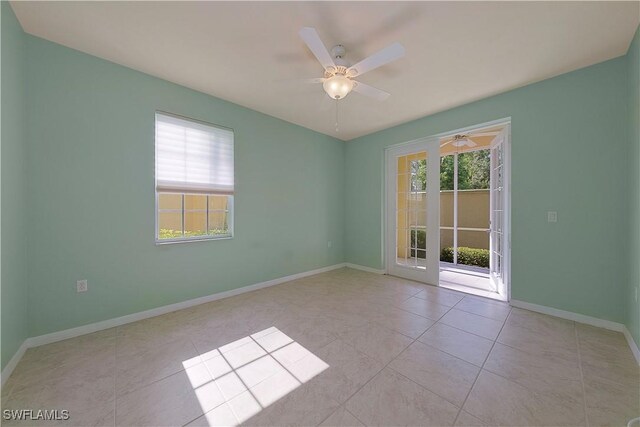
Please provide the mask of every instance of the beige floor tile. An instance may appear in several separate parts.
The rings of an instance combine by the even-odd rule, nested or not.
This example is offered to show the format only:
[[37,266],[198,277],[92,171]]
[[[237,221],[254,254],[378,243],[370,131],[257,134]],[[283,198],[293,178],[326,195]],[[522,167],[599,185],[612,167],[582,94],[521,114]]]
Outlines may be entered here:
[[116,425],[152,426],[168,426],[183,425],[195,419],[225,402],[224,398],[214,382],[212,381],[195,388],[185,370],[173,375],[117,398],[116,407]]
[[482,371],[464,405],[463,410],[491,425],[498,426],[573,426],[585,424],[584,404],[571,401],[559,401],[553,398],[532,391],[518,384],[486,371]]
[[[26,363],[22,360],[9,380],[15,381],[12,387],[11,395],[23,392],[28,393],[33,393],[37,390],[56,390],[69,396],[68,390],[81,387],[88,393],[92,392],[101,393],[104,387],[112,394],[115,377],[115,349],[110,347],[103,353],[97,353],[85,359],[72,357],[73,363],[64,364],[55,368],[45,369],[34,360]],[[112,399],[112,397],[102,395],[103,399]]]
[[265,350],[257,343],[250,338],[247,342],[235,348],[226,351],[224,346],[220,348],[220,350],[231,367],[235,369],[254,361],[267,354]]
[[563,339],[547,333],[543,331],[540,332],[529,329],[511,325],[507,321],[498,338],[497,342],[510,346],[529,353],[542,355],[551,354],[571,360],[578,360],[578,350],[576,340],[571,338]]
[[286,334],[275,327],[272,327],[265,330],[250,336],[267,352],[271,352],[288,344],[294,341],[293,339]]
[[[91,378],[113,373],[115,368],[115,340],[114,329],[96,333],[30,349],[25,354],[14,370],[9,380],[12,390],[18,391],[32,386],[56,383],[70,376],[77,378]],[[73,351],[74,346],[77,346],[78,351]]]
[[[270,395],[274,393],[273,389],[275,385],[279,385],[283,382],[275,379],[272,384],[265,385],[263,390],[259,390],[257,386],[252,391],[257,399],[260,408],[253,406],[255,413],[251,416],[246,415],[252,412],[245,412],[244,416],[239,416],[236,411],[239,405],[234,405],[236,398],[230,402],[236,416],[243,425],[278,426],[299,426],[318,425],[338,408],[339,404],[324,390],[311,384],[303,384],[285,393],[276,393],[283,395],[279,398],[272,401],[270,399],[265,401],[261,393],[268,390]],[[242,395],[238,397],[247,399],[248,395]],[[245,409],[251,405],[245,403]],[[271,402],[265,405],[266,401]]]
[[192,421],[185,426],[190,427],[212,427],[235,426],[239,424],[233,412],[228,404],[224,403]]
[[450,307],[454,306],[463,299],[464,295],[456,292],[450,291],[435,287],[429,287],[431,288],[426,288],[414,296],[418,298],[427,300],[434,303]]
[[394,305],[397,307],[404,310],[436,321],[449,311],[450,307],[438,304],[432,301],[416,297],[410,297],[409,299]]
[[374,321],[382,326],[400,333],[414,339],[418,337],[436,322],[427,318],[399,309],[392,308],[392,309],[379,310],[374,317]]
[[127,393],[192,366],[201,362],[194,346],[188,338],[184,338],[154,345],[144,345],[141,351],[133,352],[133,343],[129,341],[129,354],[122,354],[118,351],[116,371],[116,394],[121,395]]
[[[87,335],[28,350],[2,389],[2,409],[70,409],[72,418],[63,425],[269,425],[451,425],[455,419],[456,425],[584,425],[587,414],[591,425],[625,425],[631,417],[640,416],[640,370],[622,334],[519,309],[512,309],[501,303],[403,279],[348,269],[340,269]],[[3,425],[33,425],[6,420]],[[463,411],[450,402],[465,406]]]
[[28,387],[14,393],[7,399],[2,401],[2,410],[68,410],[70,419],[66,420],[37,421],[27,420],[2,420],[2,426],[40,426],[58,425],[81,426],[113,426],[114,420],[114,407],[113,377],[96,377],[87,382],[77,378],[67,378],[57,383],[45,385],[37,385]]
[[634,357],[622,333],[602,329],[584,325],[578,326],[579,346],[583,371],[585,378],[595,378],[605,379],[631,386],[640,386],[640,367]]
[[34,360],[39,366],[45,366],[49,369],[65,364],[75,363],[88,357],[93,357],[100,354],[112,352],[115,345],[115,328],[97,332],[29,349],[25,354],[21,361],[27,363]]
[[314,353],[307,349],[303,346],[296,342],[294,342],[272,353],[272,356],[287,369],[289,369],[295,365],[298,362],[303,359],[311,356],[315,357]]
[[432,425],[437,426],[452,425],[458,412],[458,408],[437,395],[427,390],[401,375],[387,368],[385,369],[367,384],[346,403],[346,409],[367,425],[385,426]]
[[511,307],[506,303],[501,303],[482,298],[467,296],[455,306],[456,309],[479,315],[503,322],[508,317]]
[[339,403],[343,403],[361,387],[381,370],[385,366],[380,362],[357,350],[342,340],[336,340],[319,350],[316,354],[312,354],[297,362],[293,366],[288,367],[289,371],[301,381],[311,383],[324,389]]
[[242,380],[235,371],[232,371],[215,379],[215,383],[225,399],[226,401],[230,400],[244,392],[248,389]]
[[289,322],[283,325],[279,325],[279,329],[285,334],[290,337],[295,341],[312,351],[318,350],[338,337],[336,332],[336,325],[333,320],[323,316],[315,319],[297,319]]
[[391,368],[414,381],[457,406],[462,406],[466,397],[472,386],[480,370],[478,367],[420,342],[415,342],[389,364]]
[[246,338],[253,334],[261,330],[250,330],[242,324],[238,325],[226,326],[214,328],[203,327],[189,333],[188,335],[199,354],[203,355],[209,352]]
[[531,390],[553,398],[559,401],[572,400],[577,404],[583,403],[583,393],[580,368],[577,360],[568,360],[550,353],[535,355],[497,343],[496,342],[485,364],[484,369],[506,378]]
[[439,322],[452,326],[465,331],[494,341],[498,335],[503,324],[503,322],[463,311],[454,308],[441,318]]
[[513,308],[507,321],[510,325],[532,330],[538,333],[561,339],[575,341],[575,327],[574,322],[568,320],[542,314],[518,308]]
[[343,407],[341,407],[336,411],[324,421],[319,426],[326,427],[364,427],[364,425],[352,414]]
[[493,341],[481,337],[441,323],[437,323],[424,333],[418,340],[424,343],[457,357],[478,366],[482,366],[493,344]]
[[471,415],[464,411],[460,411],[460,413],[457,418],[454,426],[459,427],[492,427],[492,424],[487,423]]
[[270,377],[284,371],[285,369],[279,362],[270,355],[266,355],[242,366],[235,371],[246,387],[252,387]]
[[630,385],[623,385],[606,379],[585,377],[585,395],[587,415],[588,421],[590,426],[626,426],[628,422],[632,419],[640,416],[640,384]]
[[630,386],[636,386],[640,388],[640,367],[635,360],[624,360],[626,361],[616,360],[613,355],[611,360],[601,360],[595,361],[591,359],[582,359],[582,367],[584,378],[605,379],[625,385]]
[[412,339],[396,332],[390,331],[376,324],[371,323],[360,327],[350,328],[344,333],[340,334],[341,339],[353,345],[356,349],[377,360],[385,364],[389,362],[404,350],[408,346],[414,341]]

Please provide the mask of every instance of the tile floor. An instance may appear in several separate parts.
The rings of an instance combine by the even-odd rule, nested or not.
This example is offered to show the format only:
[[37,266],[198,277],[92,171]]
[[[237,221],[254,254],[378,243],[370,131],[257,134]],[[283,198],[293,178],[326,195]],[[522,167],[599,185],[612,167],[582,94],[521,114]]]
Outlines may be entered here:
[[[341,269],[111,329],[28,350],[2,392],[3,409],[69,409],[71,418],[58,424],[82,425],[191,426],[222,425],[306,425],[341,426],[378,425],[498,426],[625,425],[630,418],[640,416],[640,371],[622,335],[511,307],[501,303],[387,276]],[[47,425],[51,422],[8,422],[3,424]]]

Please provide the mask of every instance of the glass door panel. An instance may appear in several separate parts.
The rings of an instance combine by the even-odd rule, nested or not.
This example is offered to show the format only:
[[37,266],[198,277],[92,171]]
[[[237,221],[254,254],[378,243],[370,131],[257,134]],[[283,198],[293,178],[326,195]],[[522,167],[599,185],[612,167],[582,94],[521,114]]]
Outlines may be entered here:
[[[436,194],[439,187],[439,176],[438,165],[439,157],[437,140],[430,140],[425,142],[389,149],[387,153],[387,271],[391,274],[415,280],[436,284],[438,283],[438,259],[439,235],[438,231],[439,211],[439,199]],[[436,197],[428,196],[435,191]]]
[[504,227],[505,221],[506,190],[505,189],[505,156],[504,152],[506,145],[505,140],[508,135],[506,127],[499,136],[496,137],[491,148],[490,161],[491,173],[490,188],[490,277],[492,284],[499,293],[504,296],[506,294],[505,283],[505,271],[504,252],[506,239]]

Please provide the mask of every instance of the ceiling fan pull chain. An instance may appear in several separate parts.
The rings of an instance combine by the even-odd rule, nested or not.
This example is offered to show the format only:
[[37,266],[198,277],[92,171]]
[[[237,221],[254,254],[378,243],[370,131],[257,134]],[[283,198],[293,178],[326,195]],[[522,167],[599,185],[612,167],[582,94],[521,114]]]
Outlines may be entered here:
[[336,107],[335,112],[336,110],[335,124],[335,128],[336,132],[339,132],[338,117],[338,99],[336,99],[335,102]]

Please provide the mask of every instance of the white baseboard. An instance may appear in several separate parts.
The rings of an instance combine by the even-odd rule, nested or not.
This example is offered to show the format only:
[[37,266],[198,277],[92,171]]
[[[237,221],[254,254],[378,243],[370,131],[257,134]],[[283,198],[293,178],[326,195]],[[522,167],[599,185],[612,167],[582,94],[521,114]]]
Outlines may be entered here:
[[640,365],[640,350],[637,343],[636,343],[629,330],[625,327],[622,334],[624,334],[627,341],[635,358],[639,365]]
[[625,328],[623,324],[577,313],[567,311],[546,306],[529,303],[517,300],[511,300],[510,304],[515,307],[537,312],[589,325],[619,332],[623,332]]
[[624,324],[576,313],[549,307],[517,300],[511,300],[510,304],[514,307],[520,308],[553,316],[589,325],[623,333],[634,356],[640,366],[640,351],[637,344]]
[[29,347],[28,338],[23,342],[10,360],[2,371],[0,375],[0,385],[3,387],[9,377]]
[[376,269],[369,267],[351,263],[345,263],[346,267],[359,270],[376,274],[385,274],[387,270],[381,269]]
[[26,339],[1,373],[1,384],[4,384],[27,349],[107,329],[165,314],[179,310],[230,297],[313,275],[345,267],[346,263],[341,263],[266,281],[185,301],[119,317],[60,331]]

